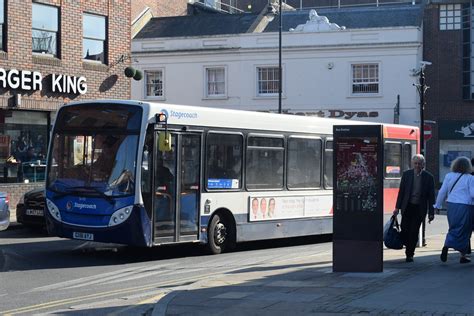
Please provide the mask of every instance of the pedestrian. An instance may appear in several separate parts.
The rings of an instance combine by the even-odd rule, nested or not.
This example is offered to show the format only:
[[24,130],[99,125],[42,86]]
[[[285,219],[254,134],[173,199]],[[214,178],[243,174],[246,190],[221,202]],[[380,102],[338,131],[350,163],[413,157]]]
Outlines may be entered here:
[[474,194],[474,177],[470,174],[472,171],[472,166],[470,160],[466,157],[458,157],[452,163],[450,172],[445,176],[434,207],[439,210],[442,206],[442,202],[447,201],[447,215],[449,228],[441,255],[441,261],[446,262],[449,247],[461,253],[460,263],[467,263],[471,261],[466,255],[470,247],[470,240],[472,233],[472,213]]
[[[474,231],[474,207],[471,208],[472,226],[472,231]],[[474,176],[474,158],[471,158],[471,162],[472,170],[471,175]],[[472,252],[472,248],[470,243],[469,242],[469,246],[468,250],[467,255],[470,256]]]
[[425,170],[425,160],[423,155],[417,154],[412,159],[412,168],[404,172],[401,179],[400,186],[396,203],[396,208],[392,214],[397,215],[401,211],[402,218],[401,225],[401,235],[405,246],[406,262],[413,262],[413,258],[421,224],[428,213],[429,224],[434,218],[434,211],[433,204],[435,200],[434,185],[434,179],[431,173]]

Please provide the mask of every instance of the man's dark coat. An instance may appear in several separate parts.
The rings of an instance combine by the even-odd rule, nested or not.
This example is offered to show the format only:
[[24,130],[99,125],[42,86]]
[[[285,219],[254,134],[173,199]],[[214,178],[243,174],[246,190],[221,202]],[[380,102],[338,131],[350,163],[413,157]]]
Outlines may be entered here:
[[[421,186],[420,209],[422,212],[423,216],[426,216],[428,210],[430,215],[434,215],[434,210],[433,206],[435,202],[434,181],[432,174],[425,170],[422,170],[421,173],[422,181]],[[402,216],[408,205],[412,191],[413,186],[413,182],[415,174],[413,168],[404,172],[402,176],[401,182],[396,204],[396,208],[401,210]]]

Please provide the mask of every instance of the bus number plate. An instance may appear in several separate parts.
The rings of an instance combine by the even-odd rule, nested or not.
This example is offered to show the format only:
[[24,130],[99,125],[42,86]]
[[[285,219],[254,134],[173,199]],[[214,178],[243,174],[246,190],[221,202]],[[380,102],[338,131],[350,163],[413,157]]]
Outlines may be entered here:
[[40,216],[40,217],[44,215],[43,212],[43,210],[39,209],[26,209],[26,215],[33,216]]
[[73,232],[73,237],[74,239],[78,239],[92,241],[94,240],[94,235],[90,233],[77,232]]

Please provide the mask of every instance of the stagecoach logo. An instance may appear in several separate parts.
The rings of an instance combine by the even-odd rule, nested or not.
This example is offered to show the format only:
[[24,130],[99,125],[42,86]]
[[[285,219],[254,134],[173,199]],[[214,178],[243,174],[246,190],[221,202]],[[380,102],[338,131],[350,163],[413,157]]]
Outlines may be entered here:
[[79,210],[86,209],[96,209],[97,206],[94,204],[89,204],[79,203],[75,202],[74,204],[74,208],[81,209]]
[[171,110],[169,113],[167,110],[163,109],[160,111],[167,116],[168,119],[172,117],[175,118],[180,119],[184,118],[191,119],[196,119],[198,118],[198,114],[195,112],[182,112]]
[[72,202],[70,201],[68,201],[66,205],[67,210],[71,210],[72,208]]

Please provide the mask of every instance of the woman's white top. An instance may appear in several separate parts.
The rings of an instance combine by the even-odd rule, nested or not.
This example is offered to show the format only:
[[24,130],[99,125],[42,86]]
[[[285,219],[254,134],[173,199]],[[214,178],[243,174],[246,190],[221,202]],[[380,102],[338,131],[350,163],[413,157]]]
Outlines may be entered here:
[[[434,208],[438,209],[442,208],[442,205],[447,196],[447,202],[471,205],[474,205],[474,176],[467,174],[463,174],[461,177],[461,173],[449,172],[445,177],[441,188],[438,194]],[[458,178],[460,179],[455,183]],[[454,183],[455,185],[453,189]]]

